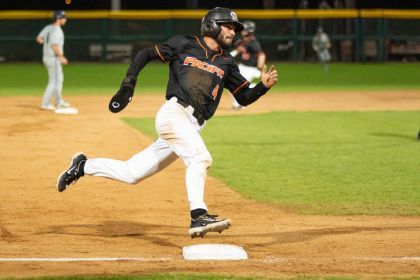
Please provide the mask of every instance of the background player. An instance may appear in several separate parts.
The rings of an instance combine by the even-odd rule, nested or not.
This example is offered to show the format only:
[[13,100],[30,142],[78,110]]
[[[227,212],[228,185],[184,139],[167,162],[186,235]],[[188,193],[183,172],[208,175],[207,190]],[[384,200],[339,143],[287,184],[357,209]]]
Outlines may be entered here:
[[318,58],[323,67],[324,71],[328,71],[328,63],[331,59],[331,56],[329,50],[331,46],[330,40],[328,36],[324,31],[322,27],[318,27],[317,32],[313,38],[312,42],[312,46],[313,50],[317,53]]
[[[64,11],[53,11],[53,23],[46,25],[35,39],[38,43],[43,45],[43,62],[48,72],[48,84],[45,90],[42,101],[41,109],[48,110],[54,110],[57,108],[63,108],[70,107],[70,104],[64,101],[62,97],[62,92],[64,76],[62,69],[62,64],[67,65],[68,61],[63,52],[64,40],[64,34],[61,27],[65,25],[67,21],[67,19]],[[51,102],[52,97],[55,97],[56,106],[52,105]]]
[[[254,22],[250,21],[243,21],[244,29],[241,33],[242,39],[241,44],[233,51],[231,53],[232,56],[237,56],[238,66],[241,74],[251,83],[249,87],[253,87],[256,85],[252,81],[261,77],[261,70],[266,61],[266,55],[262,49],[261,45],[257,39],[255,34],[256,30],[256,26]],[[241,109],[242,107],[236,100],[233,96],[232,108],[235,110]]]
[[223,89],[227,88],[236,98],[241,105],[249,105],[265,94],[277,81],[277,73],[272,65],[268,72],[266,66],[263,67],[261,81],[253,88],[249,88],[249,82],[241,75],[233,57],[226,51],[233,43],[235,32],[239,32],[244,28],[234,12],[226,8],[216,8],[207,12],[202,21],[201,28],[201,36],[176,36],[161,44],[139,51],[129,68],[119,90],[109,103],[109,109],[115,113],[123,110],[131,100],[139,73],[148,62],[157,59],[169,63],[170,72],[166,95],[167,100],[157,113],[155,125],[159,138],[147,148],[125,161],[103,158],[88,159],[83,153],[75,154],[71,160],[70,167],[59,175],[57,183],[58,191],[63,191],[83,175],[101,176],[132,184],[137,183],[163,169],[179,157],[183,160],[186,167],[186,185],[191,216],[190,237],[202,236],[210,231],[220,232],[229,227],[231,223],[229,219],[220,219],[208,213],[204,198],[204,188],[207,170],[212,165],[212,159],[200,134],[206,123],[213,115],[220,101]]

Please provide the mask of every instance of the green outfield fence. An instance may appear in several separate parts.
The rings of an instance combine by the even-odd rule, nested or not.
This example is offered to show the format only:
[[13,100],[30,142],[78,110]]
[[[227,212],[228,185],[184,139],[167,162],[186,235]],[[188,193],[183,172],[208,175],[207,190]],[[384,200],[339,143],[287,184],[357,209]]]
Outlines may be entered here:
[[[236,10],[240,20],[254,20],[257,26],[257,34],[270,60],[287,61],[316,61],[316,56],[311,47],[311,39],[318,26],[323,26],[333,42],[332,53],[334,61],[368,61],[409,60],[416,61],[420,59],[420,10],[338,10]],[[168,38],[175,34],[197,34],[200,30],[200,21],[206,10],[168,10],[130,11],[67,11],[68,22],[64,29],[66,37],[65,52],[70,61],[128,61],[139,49],[151,46]],[[35,43],[35,38],[38,33],[50,20],[51,11],[0,11],[0,61],[33,61],[41,59],[41,47]]]

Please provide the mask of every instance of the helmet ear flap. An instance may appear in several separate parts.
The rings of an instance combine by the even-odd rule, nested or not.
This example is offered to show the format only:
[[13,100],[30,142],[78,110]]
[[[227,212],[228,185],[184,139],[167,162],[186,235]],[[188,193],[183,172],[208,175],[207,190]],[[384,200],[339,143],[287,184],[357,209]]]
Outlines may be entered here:
[[220,33],[221,29],[219,25],[215,20],[207,20],[202,23],[201,30],[201,34],[204,36],[208,36],[214,38],[216,38],[219,33]]

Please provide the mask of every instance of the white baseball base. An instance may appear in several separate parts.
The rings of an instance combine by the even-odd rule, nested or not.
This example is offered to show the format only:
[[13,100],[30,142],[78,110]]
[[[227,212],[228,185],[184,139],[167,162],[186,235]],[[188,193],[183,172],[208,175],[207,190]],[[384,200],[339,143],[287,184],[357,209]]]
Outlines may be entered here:
[[66,114],[73,115],[78,114],[78,109],[71,107],[67,107],[69,108],[57,108],[54,112],[57,114]]
[[233,245],[221,244],[198,244],[200,245],[184,246],[182,254],[184,259],[189,260],[245,260],[249,258],[245,250],[241,247]]

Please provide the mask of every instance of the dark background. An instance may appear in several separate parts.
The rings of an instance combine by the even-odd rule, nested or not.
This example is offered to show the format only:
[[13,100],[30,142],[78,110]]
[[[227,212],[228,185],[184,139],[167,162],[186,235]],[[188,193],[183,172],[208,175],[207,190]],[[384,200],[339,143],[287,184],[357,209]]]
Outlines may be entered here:
[[[380,9],[420,9],[420,0],[155,0],[143,1],[121,0],[121,9],[195,9],[209,9],[218,6],[239,9],[296,9],[301,8],[318,9],[322,1],[326,2],[329,7],[334,8]],[[94,10],[98,9],[105,10],[112,8],[112,0],[0,0],[0,10],[49,10],[53,9],[74,10]]]

